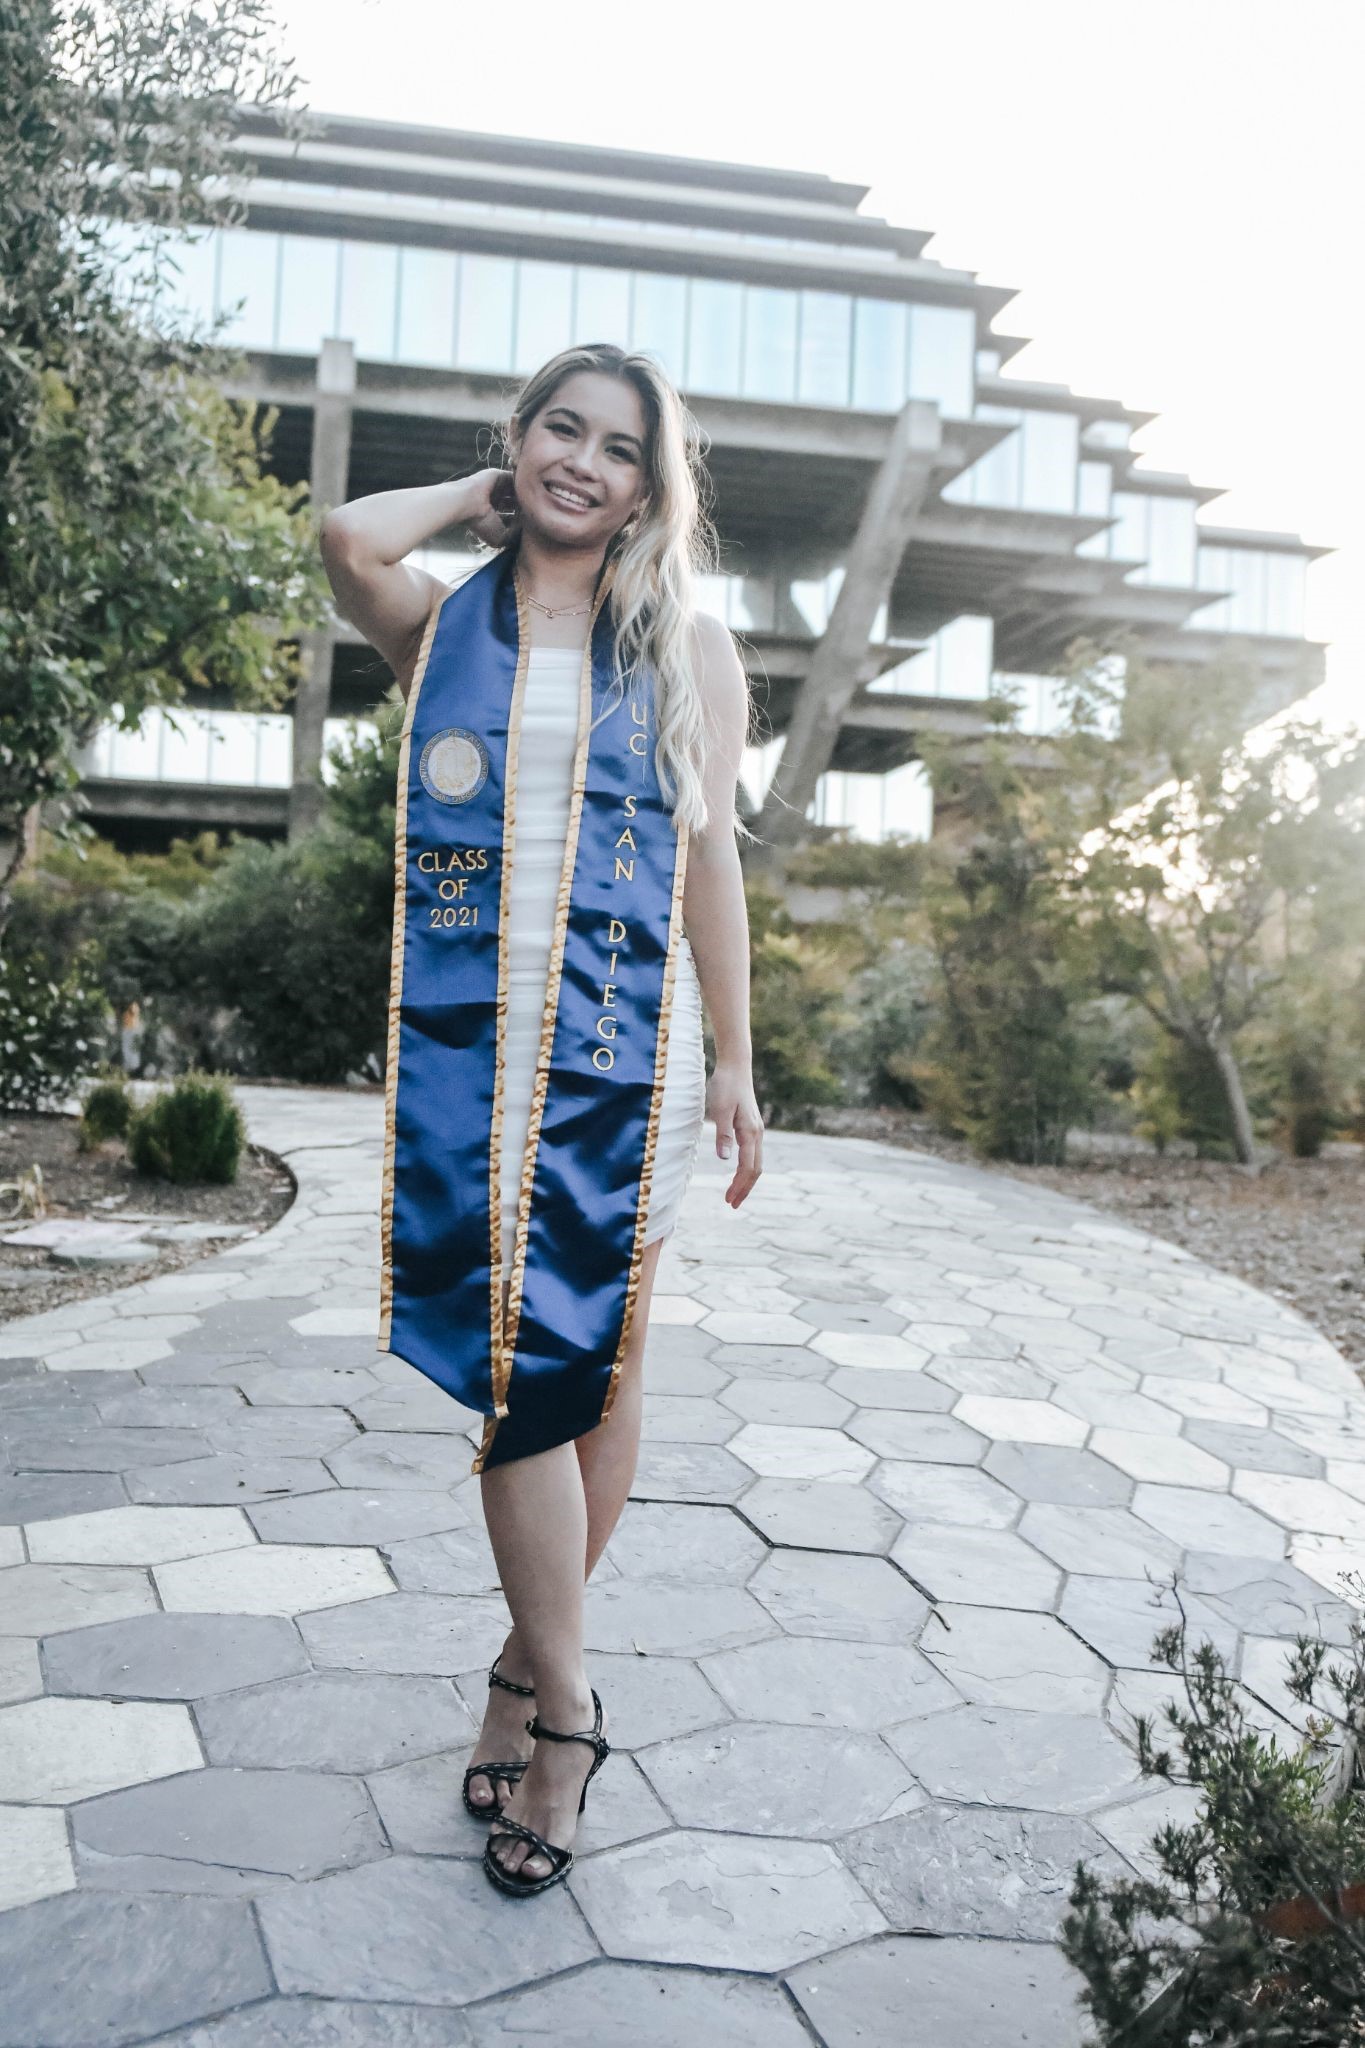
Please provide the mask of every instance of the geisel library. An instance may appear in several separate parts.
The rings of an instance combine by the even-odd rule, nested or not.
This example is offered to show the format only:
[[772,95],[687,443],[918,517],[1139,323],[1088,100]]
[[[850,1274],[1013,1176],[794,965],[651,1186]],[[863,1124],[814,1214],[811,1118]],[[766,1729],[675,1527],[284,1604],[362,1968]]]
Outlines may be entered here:
[[[682,389],[706,433],[724,565],[704,601],[740,635],[765,740],[746,756],[747,797],[772,845],[815,827],[847,826],[864,839],[929,829],[931,802],[917,758],[925,731],[972,731],[992,690],[1020,691],[1025,732],[1046,732],[1067,643],[1128,628],[1151,658],[1207,662],[1234,639],[1255,673],[1248,722],[1320,682],[1324,649],[1303,637],[1305,569],[1322,551],[1289,534],[1221,527],[1198,515],[1220,490],[1136,466],[1130,438],[1153,414],[1001,373],[1026,340],[992,327],[1014,294],[924,256],[930,236],[859,212],[866,189],[823,176],[338,117],[313,117],[314,139],[289,141],[264,119],[241,128],[247,223],[186,248],[177,293],[195,314],[239,307],[229,334],[250,365],[242,393],[280,408],[273,457],[281,476],[309,479],[319,506],[480,467],[518,378],[568,343],[604,339],[654,353]],[[93,822],[130,845],[208,826],[277,834],[310,822],[321,753],[343,720],[374,710],[391,677],[345,623],[315,637],[293,716],[244,716],[206,696],[174,726],[153,714],[137,735],[104,731],[86,754],[84,789]],[[422,557],[437,573],[458,560],[458,535]]]

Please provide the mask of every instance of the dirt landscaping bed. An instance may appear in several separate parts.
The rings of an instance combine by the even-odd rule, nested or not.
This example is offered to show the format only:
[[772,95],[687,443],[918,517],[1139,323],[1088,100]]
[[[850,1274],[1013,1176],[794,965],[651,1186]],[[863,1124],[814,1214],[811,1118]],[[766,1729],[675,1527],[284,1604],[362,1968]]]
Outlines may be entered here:
[[[1219,1162],[1155,1155],[1151,1150],[1079,1142],[1073,1162],[1062,1168],[1014,1166],[999,1169],[1118,1214],[1133,1226],[1172,1241],[1215,1268],[1232,1274],[1292,1305],[1358,1367],[1365,1366],[1365,1148],[1333,1145],[1316,1161],[1276,1155],[1254,1171]],[[921,1118],[892,1110],[836,1110],[820,1112],[816,1127],[831,1134],[872,1138],[980,1166],[966,1145],[945,1137]]]
[[[77,1149],[77,1120],[70,1116],[8,1114],[0,1118],[0,1184],[18,1180],[39,1165],[47,1206],[45,1218],[13,1214],[14,1196],[0,1197],[0,1267],[0,1322],[85,1299],[183,1267],[270,1227],[291,1204],[296,1186],[287,1166],[274,1154],[252,1144],[244,1148],[236,1182],[225,1185],[177,1185],[136,1174],[119,1143],[111,1143],[84,1154]],[[114,1263],[87,1263],[81,1250],[76,1264],[42,1246],[9,1244],[2,1240],[31,1228],[35,1222],[83,1218],[106,1224],[139,1223],[144,1227],[125,1233],[133,1254]],[[181,1241],[142,1246],[145,1233],[182,1232]]]

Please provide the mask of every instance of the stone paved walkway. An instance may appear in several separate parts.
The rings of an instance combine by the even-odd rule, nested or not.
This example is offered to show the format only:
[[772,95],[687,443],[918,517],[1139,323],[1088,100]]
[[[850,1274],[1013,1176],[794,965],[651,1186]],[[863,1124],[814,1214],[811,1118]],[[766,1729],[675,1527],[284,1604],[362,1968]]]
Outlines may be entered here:
[[297,1091],[244,1090],[253,1134],[290,1158],[300,1200],[271,1233],[174,1276],[7,1326],[0,1339],[0,1834],[0,2047],[449,2048],[551,2040],[571,2048],[786,2048],[816,2040],[831,2048],[1066,2048],[1084,2038],[1074,1979],[1052,1942],[1078,1855],[1121,1871],[1183,1799],[1139,1778],[1124,1733],[1173,1689],[1147,1662],[1176,1571],[1195,1626],[1229,1654],[1261,1723],[1300,1713],[1282,1687],[1285,1648],[1301,1626],[1345,1639],[1339,1572],[1365,1566],[1365,1401],[1354,1373],[1293,1313],[1163,1244],[1007,1178],[861,1142],[772,1134],[761,1187],[736,1217],[708,1140],[655,1296],[645,1448],[636,1492],[589,1597],[591,1662],[619,1750],[594,1784],[570,1886],[520,1907],[495,1895],[477,1866],[483,1834],[459,1809],[459,1781],[505,1617],[468,1467],[473,1419],[405,1365],[374,1352],[380,1102]]

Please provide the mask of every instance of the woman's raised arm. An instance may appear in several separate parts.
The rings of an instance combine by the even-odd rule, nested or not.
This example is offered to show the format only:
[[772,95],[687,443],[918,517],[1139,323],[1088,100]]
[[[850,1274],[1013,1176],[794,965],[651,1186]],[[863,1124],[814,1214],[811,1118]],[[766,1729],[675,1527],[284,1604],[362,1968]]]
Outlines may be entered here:
[[362,497],[327,513],[320,525],[320,551],[340,613],[364,635],[392,667],[404,697],[408,694],[426,620],[444,585],[425,571],[408,565],[404,558],[432,536],[458,525],[466,525],[496,546],[507,534],[507,521],[495,504],[504,472],[487,469],[472,476],[431,486],[398,489]]

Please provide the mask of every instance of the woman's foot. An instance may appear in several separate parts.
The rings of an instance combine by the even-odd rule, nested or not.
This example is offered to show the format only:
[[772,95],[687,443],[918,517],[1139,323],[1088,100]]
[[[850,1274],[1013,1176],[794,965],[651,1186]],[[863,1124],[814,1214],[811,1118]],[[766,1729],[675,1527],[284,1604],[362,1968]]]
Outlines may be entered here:
[[[469,1761],[467,1784],[469,1802],[476,1808],[491,1815],[505,1807],[516,1782],[500,1776],[496,1781],[489,1775],[475,1772],[478,1762],[504,1762],[531,1757],[534,1745],[527,1731],[527,1723],[536,1709],[536,1700],[490,1684],[486,1709],[479,1736]],[[493,1668],[508,1682],[529,1687],[533,1678],[528,1664],[522,1662],[514,1631],[508,1637]]]
[[[594,1752],[587,1743],[543,1741],[535,1742],[530,1766],[505,1803],[506,1814],[557,1847],[572,1849],[585,1783],[594,1762]],[[594,1724],[594,1699],[587,1685],[537,1701],[537,1710],[545,1725],[565,1733],[591,1730]],[[525,1881],[551,1876],[552,1867],[548,1859],[522,1838],[499,1834],[495,1821],[489,1840],[491,1852],[507,1874],[519,1873]]]

